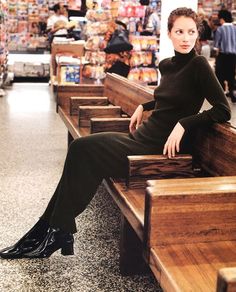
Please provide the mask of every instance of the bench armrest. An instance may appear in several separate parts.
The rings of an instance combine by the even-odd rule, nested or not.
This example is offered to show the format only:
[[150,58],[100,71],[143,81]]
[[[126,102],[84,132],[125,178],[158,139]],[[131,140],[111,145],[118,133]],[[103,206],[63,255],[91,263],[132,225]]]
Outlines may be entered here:
[[145,200],[145,221],[144,225],[146,245],[151,246],[166,244],[175,244],[222,241],[229,240],[236,240],[236,176],[228,176],[230,177],[189,178],[181,179],[157,180],[154,186],[147,188]]
[[110,131],[119,132],[123,132],[127,133],[129,132],[129,128],[130,118],[91,118],[90,123],[91,121],[90,129],[90,133],[106,132]]
[[121,107],[119,106],[79,106],[78,117],[78,125],[81,127],[90,127],[90,120],[91,118],[100,117],[121,117],[121,112],[122,114]]
[[139,155],[132,156],[128,156],[129,166],[129,171],[127,181],[127,186],[130,188],[137,188],[141,187],[146,186],[146,181],[149,179],[177,178],[182,177],[193,177],[194,173],[192,169],[192,155],[177,155],[173,158],[170,159],[163,155],[145,155],[137,156]]
[[78,109],[79,106],[85,106],[89,105],[93,106],[97,105],[98,106],[103,106],[108,104],[108,99],[107,97],[97,96],[82,96],[80,97],[70,97],[70,115],[77,115],[79,110]]

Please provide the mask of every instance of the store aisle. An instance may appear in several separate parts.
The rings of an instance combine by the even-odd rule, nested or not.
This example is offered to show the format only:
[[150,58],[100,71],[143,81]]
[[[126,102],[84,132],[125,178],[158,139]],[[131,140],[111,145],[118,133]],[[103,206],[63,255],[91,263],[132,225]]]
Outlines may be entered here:
[[[15,83],[12,88],[6,91],[7,95],[0,99],[0,235],[0,249],[13,243],[17,240],[36,222],[43,211],[57,183],[62,169],[67,147],[66,143],[67,137],[66,129],[55,111],[55,103],[49,92],[49,86],[45,83]],[[54,291],[63,292],[120,292],[161,291],[152,275],[126,277],[122,277],[119,272],[119,212],[109,196],[101,187],[89,207],[78,219],[78,232],[75,237],[75,256],[63,257],[57,252],[48,259],[40,260],[0,260],[0,292],[29,292],[50,292]]]

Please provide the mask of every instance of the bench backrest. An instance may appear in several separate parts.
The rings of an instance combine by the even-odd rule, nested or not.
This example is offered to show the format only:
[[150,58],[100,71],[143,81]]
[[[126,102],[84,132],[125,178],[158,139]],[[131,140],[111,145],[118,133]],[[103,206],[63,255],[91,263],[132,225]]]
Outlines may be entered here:
[[193,155],[195,160],[200,166],[203,169],[212,176],[228,176],[236,175],[236,129],[228,123],[223,124],[216,124],[210,128],[202,129],[197,132],[196,139],[194,143],[194,151]]
[[[145,86],[140,85],[128,80],[128,79],[120,76],[116,74],[112,74],[108,73],[105,80],[104,87],[104,95],[108,97],[109,100],[112,104],[121,106],[122,110],[127,114],[131,116],[134,112],[138,105],[149,101],[153,99],[153,90]],[[144,119],[149,115],[149,113],[145,113]]]

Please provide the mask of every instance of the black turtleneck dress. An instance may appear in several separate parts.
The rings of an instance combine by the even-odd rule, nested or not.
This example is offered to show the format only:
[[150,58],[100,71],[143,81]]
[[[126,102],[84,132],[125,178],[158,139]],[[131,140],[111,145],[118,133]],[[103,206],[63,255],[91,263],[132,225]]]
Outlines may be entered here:
[[[222,89],[206,59],[202,56],[197,56],[194,49],[189,54],[181,54],[175,51],[175,56],[161,61],[159,65],[161,76],[160,84],[156,89],[154,93],[154,100],[144,104],[143,105],[144,110],[153,110],[151,115],[133,134],[113,133],[115,132],[93,134],[87,137],[78,138],[70,145],[65,163],[63,173],[55,192],[46,209],[42,217],[43,219],[47,220],[52,227],[58,227],[65,231],[76,233],[75,217],[81,213],[86,207],[94,195],[103,178],[112,177],[124,177],[127,175],[128,165],[127,155],[156,154],[162,154],[164,145],[168,137],[175,125],[179,122],[185,129],[185,135],[196,127],[204,127],[217,122],[227,122],[230,118],[230,109]],[[211,109],[199,113],[205,98],[212,105]]]

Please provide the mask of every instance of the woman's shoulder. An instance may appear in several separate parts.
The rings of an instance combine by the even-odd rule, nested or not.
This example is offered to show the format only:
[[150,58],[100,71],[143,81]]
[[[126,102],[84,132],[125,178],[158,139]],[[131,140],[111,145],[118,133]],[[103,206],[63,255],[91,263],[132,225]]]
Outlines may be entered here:
[[166,68],[171,64],[171,59],[173,58],[166,58],[160,61],[158,67],[159,65],[159,70],[161,71]]
[[208,61],[204,56],[200,55],[196,55],[192,60],[191,67],[192,68],[191,70],[197,80],[207,80],[210,75],[212,75],[213,71],[213,70]]
[[198,64],[202,66],[210,65],[209,64],[207,60],[204,56],[196,54],[192,60],[196,66],[196,64]]
[[212,69],[208,61],[204,56],[200,55],[197,55],[192,59],[191,66],[195,69],[193,70],[198,72],[201,71],[204,75],[208,72],[210,71],[208,70],[212,70]]
[[171,61],[172,57],[168,57],[170,58],[165,58],[161,60],[159,64],[164,64],[162,65],[169,64]]

